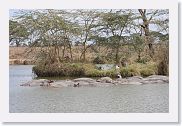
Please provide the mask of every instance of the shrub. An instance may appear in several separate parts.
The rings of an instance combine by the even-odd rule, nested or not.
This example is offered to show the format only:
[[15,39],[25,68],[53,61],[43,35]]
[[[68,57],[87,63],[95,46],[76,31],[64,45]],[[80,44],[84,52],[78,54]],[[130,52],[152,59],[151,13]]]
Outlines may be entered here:
[[110,69],[112,70],[106,70],[106,75],[104,76],[115,77],[117,76],[116,70],[114,69]]
[[145,56],[141,58],[136,60],[137,63],[141,63],[145,64],[151,61],[152,60],[151,57],[150,57],[146,55],[147,56]]
[[127,67],[123,67],[120,69],[120,73],[122,77],[140,76],[138,75],[140,75],[144,77],[149,76],[155,74],[157,74],[157,69],[158,71],[156,63],[152,62],[148,62],[145,64],[141,63],[137,63],[130,65]]
[[157,46],[157,50],[154,56],[154,60],[159,64],[157,64],[158,72],[159,75],[169,75],[169,45],[168,41],[162,41],[160,45]]
[[67,63],[63,64],[56,64],[48,65],[42,66],[44,65],[38,65],[33,67],[33,72],[39,77],[49,77],[64,76],[84,76],[85,73],[83,72],[85,72],[84,69],[81,64],[70,64]]
[[107,70],[98,70],[96,66],[93,64],[83,64],[83,67],[85,72],[85,76],[88,77],[106,77],[104,76],[115,77],[116,76],[116,72],[115,69]]
[[137,68],[130,66],[126,67],[122,67],[120,70],[120,73],[122,77],[129,77],[133,76],[140,75],[140,74]]
[[89,70],[85,72],[85,76],[90,77],[101,77],[105,76],[105,72],[104,71],[100,71],[96,69],[91,69],[93,70]]
[[71,68],[70,66],[71,69],[68,70],[71,70],[67,72],[69,72],[68,75],[69,76],[83,76],[85,73],[83,66],[80,64],[71,64]]
[[106,62],[104,57],[98,56],[93,60],[94,65],[95,64],[105,64],[105,62]]
[[140,58],[142,59],[137,59],[137,62],[140,63],[141,63],[145,64],[147,61],[147,59],[145,58]]
[[158,70],[158,74],[163,75],[169,75],[169,57],[167,52],[162,54],[160,55],[162,55],[160,59],[158,61],[158,67],[157,65]]
[[[116,71],[114,68],[110,70],[98,70],[95,66],[94,64],[90,64],[74,63],[64,63],[60,64],[56,63],[58,64],[44,65],[42,65],[40,64],[36,66],[33,67],[33,72],[39,77],[64,77],[62,76],[75,77],[83,76],[90,77],[103,77],[107,76],[112,77],[116,77],[117,72]],[[140,75],[145,77],[148,76],[155,74],[157,74],[158,71],[156,63],[152,62],[149,62],[145,64],[140,63],[136,63],[131,65],[129,65],[126,67],[121,67],[120,69],[120,73],[122,77],[128,77]]]
[[161,60],[163,61],[160,61],[157,67],[158,67],[158,74],[161,75],[168,75],[169,71],[168,73],[169,69],[168,61],[167,63],[165,60]]
[[146,69],[141,69],[140,72],[141,76],[146,77],[152,75],[156,74],[155,73],[155,71],[151,69],[145,68]]

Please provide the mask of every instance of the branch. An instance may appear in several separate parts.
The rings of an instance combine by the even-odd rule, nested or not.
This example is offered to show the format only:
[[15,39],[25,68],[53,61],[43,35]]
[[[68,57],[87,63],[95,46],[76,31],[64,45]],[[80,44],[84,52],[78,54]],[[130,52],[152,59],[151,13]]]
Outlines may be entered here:
[[139,12],[142,16],[144,13],[142,9],[138,9]]
[[158,10],[156,10],[153,14],[153,15],[152,14],[149,20],[150,22],[152,19],[154,15],[155,16],[157,14]]

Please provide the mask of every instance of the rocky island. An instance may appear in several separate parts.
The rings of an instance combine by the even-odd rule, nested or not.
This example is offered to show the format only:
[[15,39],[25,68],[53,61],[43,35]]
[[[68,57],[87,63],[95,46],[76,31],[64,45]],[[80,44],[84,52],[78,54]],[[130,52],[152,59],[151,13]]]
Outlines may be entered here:
[[26,86],[33,87],[37,86],[50,87],[56,88],[69,87],[85,87],[83,86],[92,87],[110,86],[125,85],[134,85],[151,84],[168,84],[169,82],[169,77],[160,75],[153,75],[145,78],[138,76],[129,77],[127,78],[123,78],[113,79],[109,77],[103,77],[99,79],[85,78],[79,78],[71,80],[60,80],[54,81],[46,79],[42,79],[34,80],[28,82],[24,84],[19,85],[22,86]]

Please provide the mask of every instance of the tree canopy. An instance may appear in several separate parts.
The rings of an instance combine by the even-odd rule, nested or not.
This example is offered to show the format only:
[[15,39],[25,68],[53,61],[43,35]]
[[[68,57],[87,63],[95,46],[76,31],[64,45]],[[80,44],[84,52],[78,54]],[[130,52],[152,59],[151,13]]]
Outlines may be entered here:
[[[80,46],[79,60],[85,62],[87,58],[88,49],[90,49],[98,55],[106,57],[112,55],[113,59],[116,63],[120,62],[121,58],[131,54],[134,50],[138,55],[139,61],[143,52],[144,52],[152,58],[155,54],[155,45],[157,44],[168,43],[169,39],[168,26],[169,21],[168,16],[168,10],[132,9],[124,9],[96,10],[92,9],[88,10],[81,9],[77,10],[58,10],[48,9],[46,10],[28,10],[21,12],[21,15],[15,16],[9,20],[9,39],[10,45],[19,46],[26,45],[30,47],[39,47],[44,48],[43,52],[54,62],[59,62],[68,56],[73,61],[73,46]],[[106,49],[108,53],[103,53]]]

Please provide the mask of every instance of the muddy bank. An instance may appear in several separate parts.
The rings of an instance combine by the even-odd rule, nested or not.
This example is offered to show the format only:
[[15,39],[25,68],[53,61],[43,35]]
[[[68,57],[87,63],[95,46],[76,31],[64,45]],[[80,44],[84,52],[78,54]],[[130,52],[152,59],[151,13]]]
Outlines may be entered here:
[[58,88],[65,87],[82,87],[86,86],[91,87],[111,86],[122,85],[134,85],[151,84],[168,84],[169,82],[169,77],[165,76],[157,75],[153,75],[145,78],[139,76],[135,76],[126,78],[112,79],[109,77],[103,77],[99,79],[85,78],[79,78],[71,80],[59,80],[55,81],[53,80],[43,79],[33,80],[28,82],[24,84],[19,85],[22,86],[26,86],[33,87],[37,86],[50,87]]

